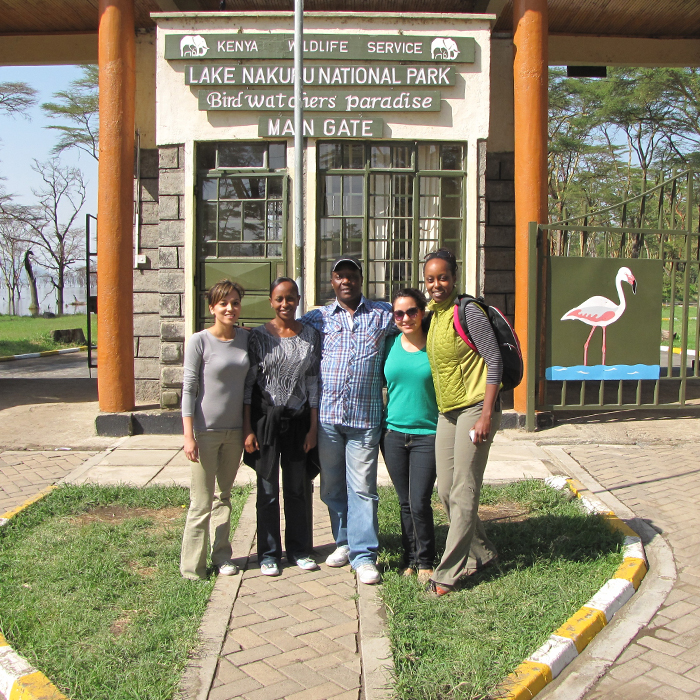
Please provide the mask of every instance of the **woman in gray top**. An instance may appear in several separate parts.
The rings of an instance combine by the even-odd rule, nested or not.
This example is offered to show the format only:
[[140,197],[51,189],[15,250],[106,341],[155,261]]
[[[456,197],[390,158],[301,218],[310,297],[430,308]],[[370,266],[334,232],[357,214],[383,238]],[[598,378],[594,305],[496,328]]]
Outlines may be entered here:
[[183,536],[180,570],[183,577],[191,579],[206,579],[208,540],[211,546],[211,561],[221,575],[235,575],[239,570],[231,560],[232,552],[229,539],[231,507],[230,496],[243,448],[243,399],[245,378],[250,365],[248,357],[248,332],[236,326],[241,310],[241,300],[245,292],[239,284],[223,279],[207,291],[207,302],[216,322],[212,327],[194,334],[188,341],[185,353],[182,404],[185,455],[192,462],[190,504]]
[[256,469],[257,475],[257,535],[258,559],[263,575],[279,575],[279,563],[282,553],[280,527],[279,482],[279,465],[281,461],[286,528],[285,545],[287,560],[304,570],[313,570],[318,567],[310,555],[311,550],[308,499],[309,464],[317,441],[318,382],[320,359],[320,336],[314,328],[296,321],[295,316],[300,298],[296,282],[283,276],[271,283],[270,302],[276,317],[251,332],[249,344],[250,368],[246,382],[244,406],[245,461]]

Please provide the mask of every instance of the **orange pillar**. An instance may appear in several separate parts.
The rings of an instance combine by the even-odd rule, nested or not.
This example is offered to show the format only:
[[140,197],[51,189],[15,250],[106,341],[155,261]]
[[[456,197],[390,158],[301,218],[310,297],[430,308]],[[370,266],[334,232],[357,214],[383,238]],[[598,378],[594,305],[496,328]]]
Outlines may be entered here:
[[133,0],[99,0],[99,35],[98,56],[99,66],[100,156],[98,174],[98,231],[97,242],[98,264],[98,389],[100,410],[107,412],[121,412],[133,409],[135,403],[134,384],[133,317],[133,192],[135,81],[135,36]]
[[[524,355],[528,346],[528,334],[537,332],[535,328],[528,328],[528,297],[537,291],[528,287],[528,222],[547,223],[548,77],[548,21],[546,0],[514,0],[514,110],[515,132],[515,218],[516,222],[515,245],[515,326]],[[527,376],[522,383],[515,389],[514,406],[519,413],[526,413]]]

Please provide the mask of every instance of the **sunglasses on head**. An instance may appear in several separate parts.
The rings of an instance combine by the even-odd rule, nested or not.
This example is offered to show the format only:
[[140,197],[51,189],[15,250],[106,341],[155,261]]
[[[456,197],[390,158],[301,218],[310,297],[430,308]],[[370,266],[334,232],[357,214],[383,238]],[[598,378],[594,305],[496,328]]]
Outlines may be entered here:
[[417,317],[419,311],[418,307],[412,307],[405,311],[401,310],[395,310],[393,313],[395,319],[400,321],[406,316],[412,319]]

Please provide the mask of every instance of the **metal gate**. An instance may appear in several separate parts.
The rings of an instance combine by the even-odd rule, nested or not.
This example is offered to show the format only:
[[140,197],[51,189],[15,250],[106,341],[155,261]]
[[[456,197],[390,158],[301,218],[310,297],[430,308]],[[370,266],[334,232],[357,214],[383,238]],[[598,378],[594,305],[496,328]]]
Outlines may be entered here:
[[[535,423],[535,410],[593,412],[627,409],[657,409],[672,410],[700,404],[700,376],[696,356],[700,341],[698,280],[700,264],[700,243],[698,229],[700,217],[700,179],[694,170],[686,170],[631,199],[595,212],[545,225],[530,223],[529,236],[530,259],[529,275],[531,294],[528,306],[528,344],[527,428],[533,430]],[[659,341],[659,370],[657,379],[629,379],[558,380],[547,374],[546,359],[552,357],[552,289],[550,269],[555,258],[604,259],[619,260],[620,267],[641,259],[658,260],[662,268],[662,326]]]

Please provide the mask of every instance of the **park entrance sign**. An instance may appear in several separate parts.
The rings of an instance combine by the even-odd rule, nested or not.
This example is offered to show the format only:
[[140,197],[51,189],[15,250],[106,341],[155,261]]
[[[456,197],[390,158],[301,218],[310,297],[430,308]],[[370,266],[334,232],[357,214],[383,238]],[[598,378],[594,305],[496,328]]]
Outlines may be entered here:
[[[208,308],[204,296],[207,286],[226,276],[238,280],[246,290],[243,322],[253,326],[270,319],[269,284],[278,276],[298,277],[303,269],[303,296],[306,307],[323,304],[328,299],[331,261],[340,254],[356,255],[364,261],[363,293],[370,299],[389,299],[397,286],[419,286],[424,253],[444,244],[456,252],[464,276],[459,284],[477,283],[479,271],[479,178],[486,178],[479,165],[489,133],[492,21],[482,15],[423,13],[414,16],[394,13],[310,13],[305,16],[303,40],[303,169],[299,173],[295,151],[293,13],[177,13],[156,14],[156,145],[181,149],[177,165],[185,184],[175,189],[175,166],[162,168],[158,215],[168,221],[168,230],[184,230],[183,242],[178,242],[176,262],[185,275],[181,308],[186,335],[208,325]],[[298,180],[304,180],[303,245],[297,246],[291,233],[294,210],[289,194]],[[176,276],[161,271],[163,285]]]
[[[330,39],[325,35],[305,35],[303,45],[304,59],[337,60],[369,60],[431,62],[473,63],[475,58],[475,39],[450,36],[394,35],[348,35]],[[275,34],[241,33],[243,28],[236,28],[227,33],[173,34],[166,37],[165,48],[165,59],[172,60],[198,58],[205,59],[293,59],[294,47],[294,34]]]

